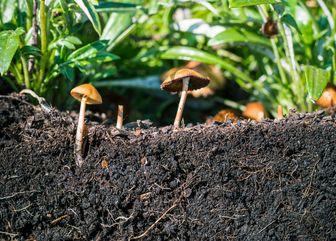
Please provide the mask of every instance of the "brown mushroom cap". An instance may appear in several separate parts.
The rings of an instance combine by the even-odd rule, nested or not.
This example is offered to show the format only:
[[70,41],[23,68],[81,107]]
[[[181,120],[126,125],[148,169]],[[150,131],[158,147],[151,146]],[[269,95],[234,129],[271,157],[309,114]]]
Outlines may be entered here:
[[161,85],[161,89],[171,92],[177,92],[182,91],[183,83],[183,79],[189,77],[189,81],[188,90],[194,90],[202,88],[208,85],[210,81],[210,79],[193,70],[189,69],[180,69],[175,72],[169,73],[164,81]]
[[332,106],[336,105],[336,90],[335,86],[332,85],[328,83],[328,84],[323,92],[321,96],[317,101],[317,103],[320,107],[324,108],[328,108]]
[[87,98],[86,104],[100,104],[102,103],[102,99],[96,88],[93,85],[89,84],[83,84],[81,85],[76,87],[72,89],[70,93],[72,97],[74,97],[76,100],[81,101],[82,97],[84,96],[88,97]]
[[251,102],[247,104],[246,103],[245,109],[243,112],[243,116],[249,119],[256,120],[256,121],[260,121],[266,117],[266,111],[264,106],[261,102],[257,101],[255,102]]

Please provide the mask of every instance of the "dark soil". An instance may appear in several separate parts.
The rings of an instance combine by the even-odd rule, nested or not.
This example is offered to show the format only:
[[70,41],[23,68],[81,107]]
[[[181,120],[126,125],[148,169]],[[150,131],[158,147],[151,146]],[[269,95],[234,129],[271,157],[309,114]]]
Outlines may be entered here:
[[90,122],[85,165],[81,168],[76,168],[73,151],[76,123],[76,117],[54,110],[48,113],[16,97],[1,97],[0,105],[0,240],[179,240],[336,240],[336,118],[321,112],[306,114],[292,114],[287,118],[279,121],[267,120],[261,123],[243,121],[234,126],[230,123],[208,126],[196,126],[173,132],[171,127],[128,130],[123,131]]

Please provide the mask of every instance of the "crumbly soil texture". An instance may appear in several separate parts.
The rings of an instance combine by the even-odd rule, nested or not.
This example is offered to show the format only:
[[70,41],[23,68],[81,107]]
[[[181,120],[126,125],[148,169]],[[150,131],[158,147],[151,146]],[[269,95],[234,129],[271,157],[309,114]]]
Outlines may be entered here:
[[140,121],[123,130],[118,130],[111,126],[104,126],[100,122],[88,121],[88,133],[85,143],[85,164],[80,168],[76,166],[73,152],[76,127],[76,116],[54,110],[47,111],[18,96],[11,95],[0,97],[0,240],[201,240],[336,240],[336,116],[322,111],[308,114],[292,113],[287,118],[280,120],[266,120],[259,123],[242,121],[235,125],[231,123],[192,126],[175,131],[170,127],[159,128],[142,125]]

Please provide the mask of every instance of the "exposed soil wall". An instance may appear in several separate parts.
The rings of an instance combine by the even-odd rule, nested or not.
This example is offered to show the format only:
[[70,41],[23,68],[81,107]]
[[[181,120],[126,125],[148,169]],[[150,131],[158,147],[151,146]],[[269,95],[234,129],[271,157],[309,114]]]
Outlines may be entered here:
[[289,118],[278,121],[267,120],[261,123],[241,122],[237,125],[226,123],[222,125],[197,126],[173,132],[170,127],[119,131],[99,125],[90,125],[86,162],[81,170],[75,166],[73,150],[76,120],[67,114],[54,111],[48,114],[16,97],[0,98],[0,240],[129,240],[133,239],[152,240],[336,240],[336,128],[335,117],[320,112],[309,114],[292,114]]

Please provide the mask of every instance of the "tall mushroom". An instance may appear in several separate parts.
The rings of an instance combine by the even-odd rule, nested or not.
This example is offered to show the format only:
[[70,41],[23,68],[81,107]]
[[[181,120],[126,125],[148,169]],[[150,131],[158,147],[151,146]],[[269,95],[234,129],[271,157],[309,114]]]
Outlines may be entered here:
[[95,87],[90,84],[83,84],[81,85],[76,87],[72,89],[70,93],[72,97],[81,102],[79,115],[78,124],[76,135],[75,150],[74,150],[76,158],[76,162],[77,166],[81,166],[84,162],[82,154],[83,137],[84,127],[84,119],[86,103],[91,105],[96,104],[100,104],[102,103],[102,99]]
[[187,90],[194,90],[202,88],[208,85],[210,81],[210,79],[204,76],[193,70],[189,69],[180,69],[173,73],[169,74],[161,85],[161,89],[171,92],[177,92],[181,91],[181,95],[179,104],[177,112],[174,123],[174,129],[179,128],[180,122],[182,118],[182,115],[187,96]]

